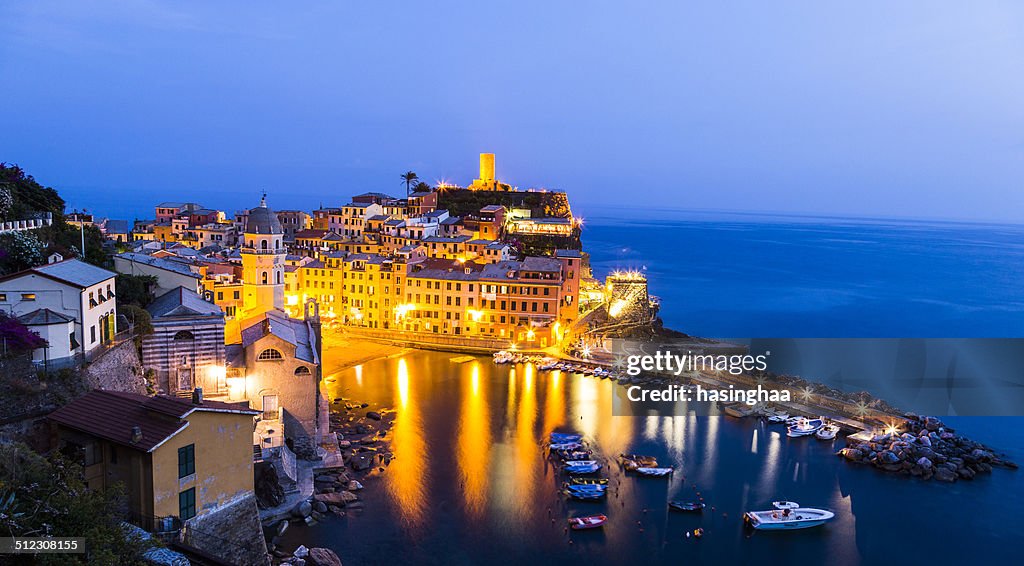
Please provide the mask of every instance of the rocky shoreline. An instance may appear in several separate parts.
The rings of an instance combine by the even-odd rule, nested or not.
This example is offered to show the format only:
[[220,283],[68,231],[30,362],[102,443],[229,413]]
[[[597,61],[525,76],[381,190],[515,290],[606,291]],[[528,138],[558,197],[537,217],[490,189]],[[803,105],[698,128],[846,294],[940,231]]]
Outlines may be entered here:
[[354,402],[348,399],[336,398],[331,405],[330,423],[332,432],[337,437],[339,461],[338,465],[314,469],[312,496],[295,504],[289,516],[266,528],[267,544],[275,565],[312,566],[341,566],[341,561],[332,550],[321,548],[306,548],[303,544],[290,552],[281,547],[282,538],[292,523],[302,523],[313,526],[332,517],[339,518],[364,512],[364,504],[359,495],[367,478],[383,472],[394,457],[390,450],[389,433],[397,414],[389,409],[371,409],[367,403]]
[[906,415],[908,430],[899,434],[893,433],[877,435],[866,441],[853,443],[849,446],[840,450],[837,454],[852,462],[872,465],[878,470],[951,483],[960,480],[972,480],[980,473],[991,473],[994,466],[1017,469],[1018,465],[1006,459],[987,446],[957,434],[935,417]]

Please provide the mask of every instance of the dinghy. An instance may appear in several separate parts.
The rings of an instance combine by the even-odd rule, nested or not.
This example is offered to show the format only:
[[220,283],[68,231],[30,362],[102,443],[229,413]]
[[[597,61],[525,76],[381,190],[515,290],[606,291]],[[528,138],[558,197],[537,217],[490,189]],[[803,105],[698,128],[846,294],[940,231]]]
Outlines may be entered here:
[[570,479],[570,483],[574,485],[608,485],[610,479],[606,478],[584,478],[574,477]]
[[588,465],[573,465],[564,467],[564,471],[572,475],[585,475],[594,473],[600,470],[601,467],[595,463]]
[[701,502],[670,501],[668,505],[670,509],[683,512],[700,512],[705,508],[705,504]]
[[590,516],[569,518],[569,525],[574,530],[580,530],[598,528],[602,527],[607,521],[607,516],[603,515],[594,515]]
[[635,471],[642,475],[652,477],[663,477],[672,474],[674,468],[668,467],[638,467]]
[[786,501],[773,502],[775,509],[767,511],[751,511],[744,514],[744,521],[754,529],[767,530],[793,530],[820,526],[834,517],[834,513],[823,509],[799,507],[798,503]]

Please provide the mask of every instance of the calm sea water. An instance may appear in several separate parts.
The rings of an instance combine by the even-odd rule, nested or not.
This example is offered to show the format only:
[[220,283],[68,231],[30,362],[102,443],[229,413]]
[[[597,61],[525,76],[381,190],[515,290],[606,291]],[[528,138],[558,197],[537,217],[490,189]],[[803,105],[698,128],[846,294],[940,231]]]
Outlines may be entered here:
[[[398,457],[381,473],[369,478],[362,493],[367,508],[313,527],[291,528],[284,546],[311,545],[333,547],[347,564],[564,564],[568,561],[602,564],[750,563],[782,560],[807,564],[910,563],[948,563],[1009,561],[1024,540],[1017,519],[1024,497],[1024,475],[1006,470],[952,485],[894,477],[850,464],[833,455],[833,444],[812,438],[788,439],[782,426],[725,417],[611,418],[612,382],[558,372],[539,373],[530,366],[496,366],[487,357],[463,364],[451,361],[452,353],[418,352],[401,358],[377,361],[340,372],[328,386],[330,393],[397,410],[392,448]],[[613,463],[604,471],[613,486],[607,502],[568,502],[556,492],[562,478],[546,458],[540,442],[554,429],[582,432],[595,450],[606,458],[628,451],[650,454],[679,470],[671,479],[650,479],[624,475]],[[791,498],[805,505],[832,509],[837,517],[824,527],[787,533],[747,532],[740,521],[744,510],[767,508],[777,498]],[[1022,455],[1020,436],[1001,436],[995,429],[1020,425],[1009,419],[962,419],[954,424],[982,439],[1016,440],[1008,451],[1019,461]],[[610,518],[601,532],[565,532],[567,517],[601,512]],[[700,515],[667,512],[667,500],[702,498],[712,508]],[[707,533],[701,540],[684,538],[685,533],[701,526]]]
[[[1024,539],[1017,518],[1024,499],[1024,475],[1006,470],[950,485],[891,476],[839,460],[832,445],[812,438],[788,439],[780,427],[724,417],[620,418],[611,417],[612,382],[555,372],[537,374],[531,366],[495,366],[487,359],[459,364],[443,353],[421,352],[397,359],[381,360],[337,373],[328,393],[398,410],[393,443],[396,461],[365,483],[366,510],[310,528],[291,528],[285,546],[320,545],[334,548],[347,564],[561,564],[575,560],[591,564],[766,563],[946,563],[1012,561]],[[652,292],[663,299],[662,316],[670,327],[703,336],[793,337],[1020,337],[1024,308],[1019,282],[1024,279],[1024,227],[693,214],[630,220],[598,211],[588,219],[584,240],[597,275],[624,268],[646,270]],[[639,479],[608,467],[614,491],[606,503],[572,503],[556,494],[561,478],[545,458],[540,442],[553,430],[579,430],[605,458],[624,452],[649,453],[680,470],[671,480]],[[767,508],[778,497],[835,510],[836,518],[825,527],[798,532],[748,534],[741,525],[742,511]],[[1024,460],[1024,418],[947,417],[946,422],[971,437],[990,444],[1019,462]],[[607,513],[610,523],[598,532],[565,533],[565,520],[572,515]],[[667,512],[666,500],[701,498],[714,509],[697,516]],[[700,541],[683,537],[698,526],[707,531]]]

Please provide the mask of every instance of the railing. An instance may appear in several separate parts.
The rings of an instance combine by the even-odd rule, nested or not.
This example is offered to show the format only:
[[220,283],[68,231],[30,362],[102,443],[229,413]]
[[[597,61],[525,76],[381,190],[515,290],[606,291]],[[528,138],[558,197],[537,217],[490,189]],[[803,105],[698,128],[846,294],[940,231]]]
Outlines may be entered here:
[[443,347],[448,346],[457,349],[471,349],[493,351],[508,349],[514,341],[510,338],[483,338],[464,335],[451,335],[390,329],[373,329],[345,326],[340,327],[346,332],[350,332],[363,338],[394,342]]
[[182,527],[182,523],[179,517],[173,516],[158,517],[132,513],[126,521],[135,525],[150,533],[159,534],[176,533],[180,531]]
[[52,225],[52,213],[44,213],[38,218],[26,219],[11,221],[0,223],[0,233],[12,232],[30,230],[41,228]]

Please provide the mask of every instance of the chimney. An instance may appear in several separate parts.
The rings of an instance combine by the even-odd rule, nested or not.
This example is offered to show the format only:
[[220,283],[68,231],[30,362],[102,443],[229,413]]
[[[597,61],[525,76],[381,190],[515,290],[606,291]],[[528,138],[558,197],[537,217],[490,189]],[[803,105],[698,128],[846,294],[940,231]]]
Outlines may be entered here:
[[133,426],[131,430],[131,441],[130,439],[131,444],[138,444],[142,439],[142,430],[140,426]]
[[201,405],[203,402],[203,389],[198,387],[193,390],[192,395],[192,404],[197,405]]

